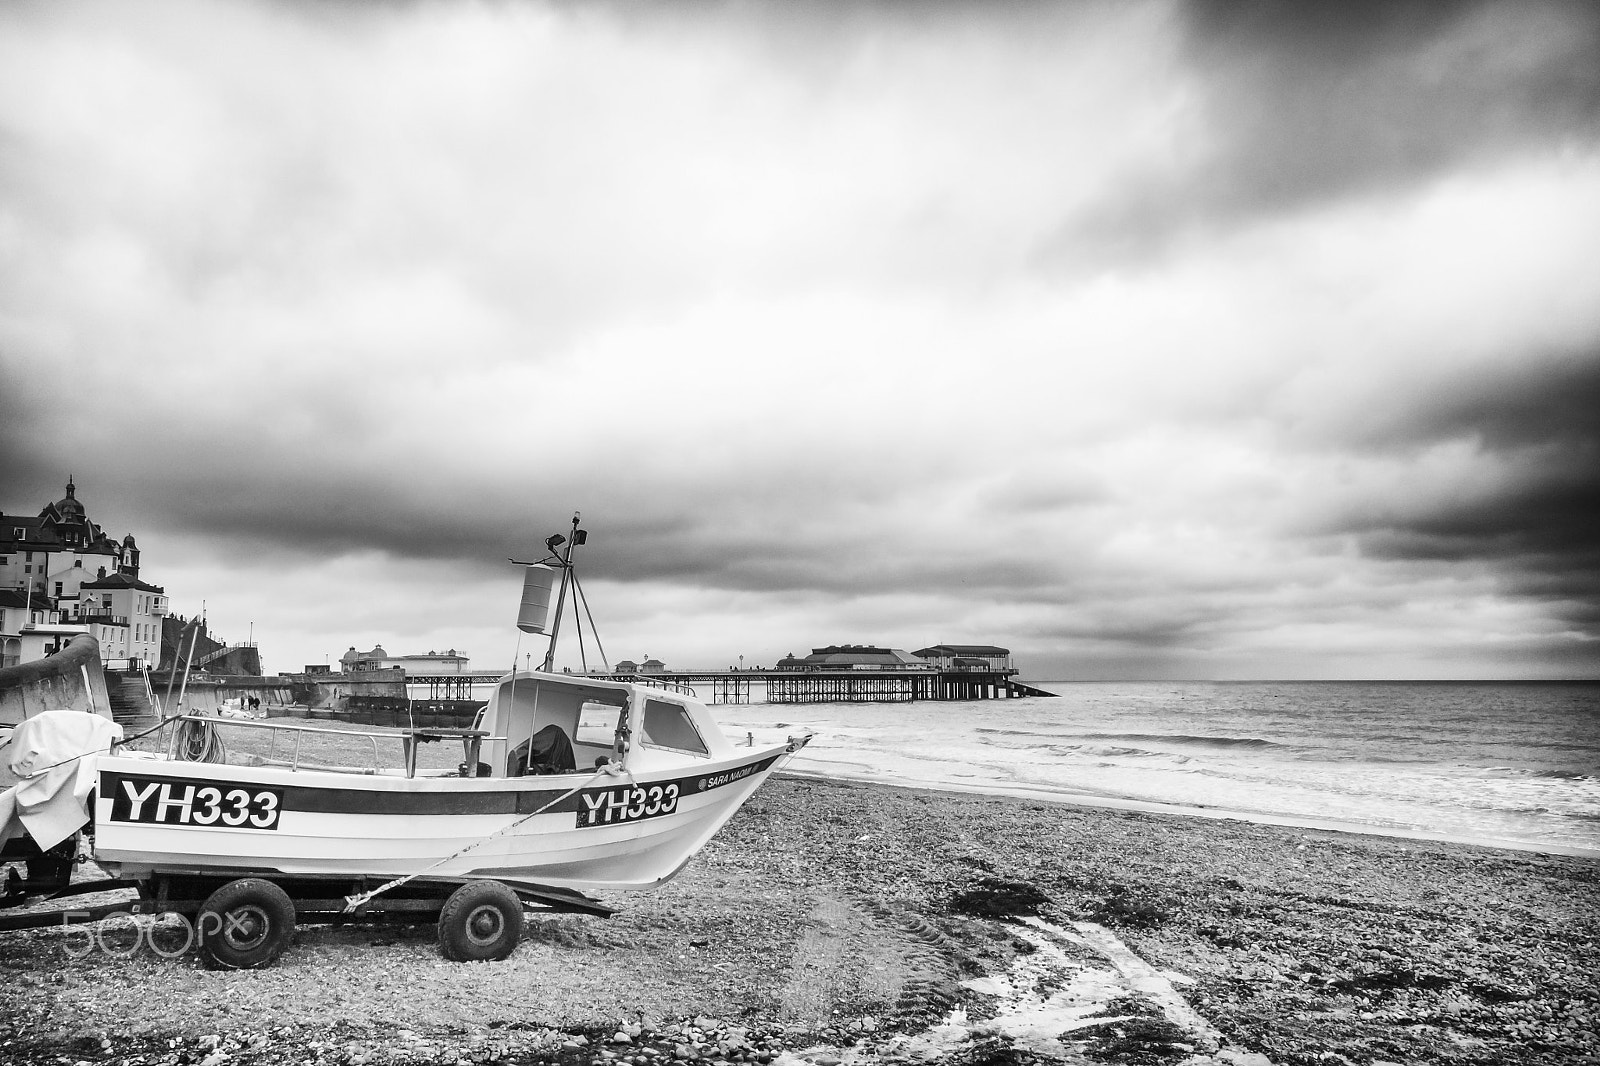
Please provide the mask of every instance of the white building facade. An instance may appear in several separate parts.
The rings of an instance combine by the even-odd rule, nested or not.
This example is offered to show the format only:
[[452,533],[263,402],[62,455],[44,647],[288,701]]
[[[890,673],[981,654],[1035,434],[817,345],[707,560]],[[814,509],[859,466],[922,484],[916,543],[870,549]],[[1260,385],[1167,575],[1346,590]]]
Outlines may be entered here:
[[169,613],[169,601],[163,589],[121,574],[80,583],[75,607],[78,613],[62,620],[89,626],[91,632],[100,643],[103,662],[139,669],[144,663],[153,668],[159,663],[162,619]]

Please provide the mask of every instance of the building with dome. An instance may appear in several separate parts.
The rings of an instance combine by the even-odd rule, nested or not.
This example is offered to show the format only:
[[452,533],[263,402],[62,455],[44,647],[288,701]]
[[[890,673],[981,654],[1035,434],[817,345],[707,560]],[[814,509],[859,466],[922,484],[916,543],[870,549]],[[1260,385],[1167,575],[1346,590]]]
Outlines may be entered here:
[[380,644],[365,652],[360,652],[353,645],[340,658],[341,672],[354,673],[393,669],[401,669],[409,676],[430,676],[446,674],[462,674],[468,671],[469,657],[453,648],[443,652],[431,650],[425,654],[390,655]]
[[32,589],[34,593],[54,599],[75,592],[80,582],[108,575],[123,575],[135,579],[139,578],[139,550],[131,533],[118,542],[87,516],[83,503],[76,498],[76,486],[69,476],[64,498],[47,504],[36,517],[0,514],[0,588]]
[[[0,590],[13,590],[23,598],[23,608],[16,617],[32,616],[34,609],[44,610],[44,623],[81,626],[101,643],[102,659],[156,663],[159,654],[162,618],[168,613],[168,601],[163,589],[139,580],[140,553],[132,533],[116,541],[89,517],[70,474],[62,498],[47,504],[36,516],[0,514]],[[0,634],[1,655],[20,634],[8,624]]]

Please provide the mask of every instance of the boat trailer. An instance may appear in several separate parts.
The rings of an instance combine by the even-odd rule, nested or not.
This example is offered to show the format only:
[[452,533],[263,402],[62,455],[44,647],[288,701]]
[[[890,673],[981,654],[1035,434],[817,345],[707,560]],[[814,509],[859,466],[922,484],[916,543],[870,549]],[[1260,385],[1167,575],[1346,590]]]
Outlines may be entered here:
[[[113,891],[134,890],[136,898],[84,907],[0,913],[0,931],[92,924],[118,915],[141,916],[156,920],[175,915],[185,920],[203,964],[212,969],[255,969],[271,964],[288,945],[297,924],[436,923],[442,954],[455,961],[499,961],[513,953],[524,929],[524,910],[610,917],[617,909],[582,893],[552,886],[487,878],[418,877],[378,895],[370,894],[384,885],[377,877],[285,877],[269,871],[208,870],[203,873],[156,873],[141,879],[113,878],[73,881],[77,842],[76,835],[48,852],[40,852],[29,840],[8,842],[0,859],[25,862],[29,877],[19,878],[14,868],[0,890],[0,911]],[[189,950],[187,941],[170,958]]]

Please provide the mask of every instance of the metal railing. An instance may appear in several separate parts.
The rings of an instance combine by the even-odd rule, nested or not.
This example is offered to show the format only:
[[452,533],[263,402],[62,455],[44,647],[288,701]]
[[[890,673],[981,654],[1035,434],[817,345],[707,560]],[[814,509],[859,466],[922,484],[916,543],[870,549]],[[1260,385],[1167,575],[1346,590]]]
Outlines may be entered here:
[[610,679],[658,688],[698,699],[697,693],[689,684],[647,674],[639,673],[610,675]]
[[104,624],[125,625],[129,623],[129,616],[119,615],[109,612],[99,611],[94,612],[84,611],[75,616],[74,621],[80,623],[97,623]]
[[[417,734],[439,733],[437,729],[403,729],[398,732],[378,732],[327,727],[294,723],[218,717],[188,712],[163,720],[159,736],[163,747],[170,747],[169,726],[175,728],[179,722],[199,722],[211,727],[221,726],[269,730],[268,753],[262,759],[284,765],[277,757],[276,747],[279,734],[286,732],[294,732],[294,746],[287,767],[292,773],[301,770],[302,741],[306,733],[363,738],[369,742],[372,752],[372,774],[382,774],[384,767],[379,755],[377,740],[399,741],[405,750],[406,776],[411,778],[415,772],[414,754]],[[324,770],[356,770],[356,767],[340,767],[321,764],[307,764],[307,769]],[[505,741],[505,736],[484,736],[478,739],[493,742]],[[368,774],[364,767],[356,772]]]

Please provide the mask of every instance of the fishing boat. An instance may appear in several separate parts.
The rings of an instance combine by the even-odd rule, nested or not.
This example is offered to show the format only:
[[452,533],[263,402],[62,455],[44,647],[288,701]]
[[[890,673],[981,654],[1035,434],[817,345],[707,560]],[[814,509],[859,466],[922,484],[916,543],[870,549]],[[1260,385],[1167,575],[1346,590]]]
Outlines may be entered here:
[[[345,918],[437,912],[444,954],[459,959],[503,959],[516,945],[525,904],[599,913],[612,909],[590,893],[650,889],[671,879],[808,736],[761,749],[734,747],[692,691],[660,688],[639,677],[611,678],[554,672],[554,649],[568,590],[579,596],[571,549],[587,538],[574,517],[572,537],[547,539],[552,558],[527,565],[519,629],[546,634],[549,594],[561,577],[548,651],[540,670],[513,671],[498,682],[473,726],[377,732],[180,713],[163,722],[172,734],[164,752],[143,752],[121,747],[82,757],[71,780],[92,779],[83,828],[94,861],[118,883],[137,887],[148,908],[199,916],[200,955],[211,966],[246,968],[267,964],[281,951],[297,917]],[[333,735],[372,746],[372,761],[313,767],[302,756],[304,741]],[[222,730],[267,731],[271,755],[229,760],[217,737]],[[461,744],[461,761],[452,769],[419,769],[418,751],[432,743]],[[378,742],[398,739],[403,754],[395,767],[381,765]],[[38,839],[41,853],[60,843]]]

